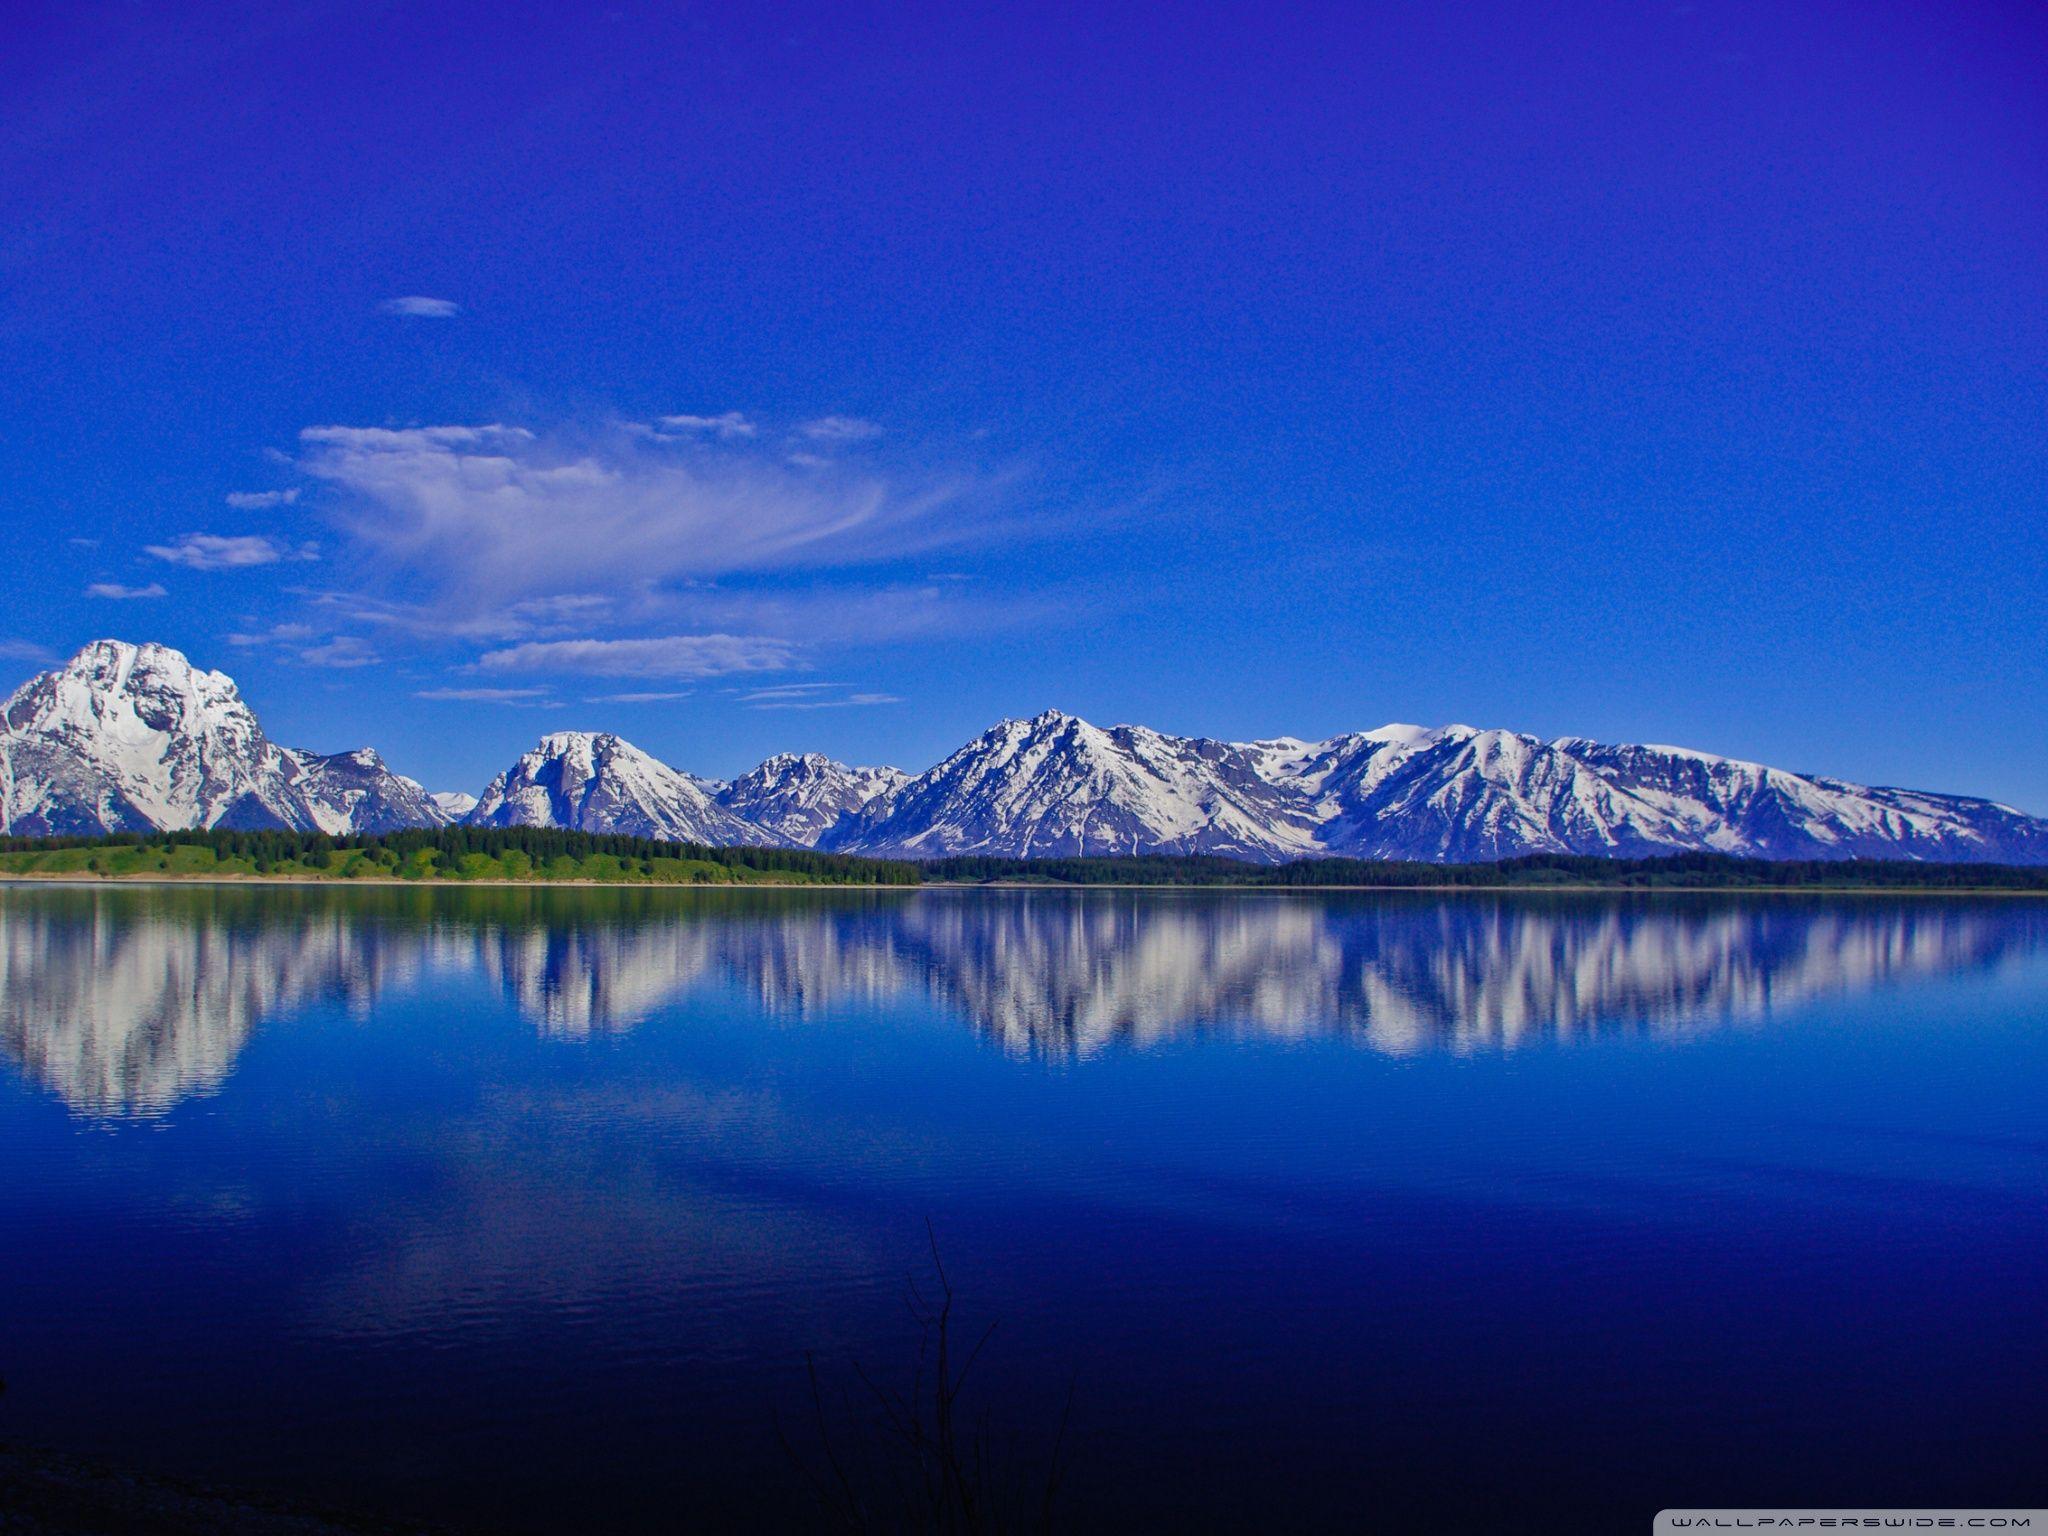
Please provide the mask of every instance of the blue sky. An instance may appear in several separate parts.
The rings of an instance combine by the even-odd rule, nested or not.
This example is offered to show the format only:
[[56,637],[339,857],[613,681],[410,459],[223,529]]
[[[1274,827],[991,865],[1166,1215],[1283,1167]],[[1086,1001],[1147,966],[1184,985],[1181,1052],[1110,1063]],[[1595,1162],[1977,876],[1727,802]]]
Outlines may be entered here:
[[998,717],[1047,708],[1229,738],[1445,721],[1692,745],[1854,778],[1990,794],[2048,812],[2048,20],[2038,5],[1845,3],[985,8],[272,4],[253,7],[9,6],[0,27],[0,657],[18,675],[96,635],[160,639],[236,676],[276,738],[327,751],[368,741],[432,786],[475,788],[545,729],[611,728],[682,767],[725,774],[785,747],[920,768]]

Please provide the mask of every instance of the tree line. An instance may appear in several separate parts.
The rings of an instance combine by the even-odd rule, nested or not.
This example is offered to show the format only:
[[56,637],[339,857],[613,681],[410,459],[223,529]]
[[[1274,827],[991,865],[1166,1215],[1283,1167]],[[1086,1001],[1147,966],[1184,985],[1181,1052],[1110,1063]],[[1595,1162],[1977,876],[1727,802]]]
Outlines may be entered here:
[[245,859],[262,869],[291,860],[323,868],[334,855],[361,854],[373,862],[401,865],[428,851],[451,863],[473,854],[499,859],[516,852],[539,866],[558,859],[582,860],[603,855],[634,863],[662,859],[698,861],[726,868],[797,875],[819,883],[901,885],[918,884],[919,874],[916,864],[791,848],[721,847],[616,834],[596,834],[549,828],[477,828],[457,826],[342,835],[274,829],[201,829],[88,837],[0,837],[0,853],[22,853],[71,848],[126,848],[207,847],[221,860]]
[[1537,854],[1496,861],[1462,863],[1314,858],[1267,866],[1223,857],[1154,855],[1020,859],[969,855],[931,860],[921,866],[925,882],[1035,882],[1176,886],[1402,888],[1515,888],[1587,885],[1618,888],[1864,888],[2048,890],[2048,867],[1896,860],[1771,860],[1702,853],[1676,853],[1640,858]]
[[1485,863],[1443,864],[1398,860],[1306,859],[1278,865],[1255,864],[1225,857],[1156,855],[1028,858],[964,855],[919,862],[775,847],[729,847],[538,827],[455,827],[338,835],[284,830],[208,829],[87,837],[0,836],[0,853],[27,853],[66,848],[203,846],[220,859],[247,859],[261,869],[290,860],[325,868],[333,855],[355,853],[396,867],[429,850],[443,860],[519,853],[537,865],[606,855],[625,861],[681,859],[832,884],[885,885],[1023,883],[1186,887],[1513,888],[1583,885],[1625,889],[1846,888],[2048,890],[2048,867],[1890,860],[1765,860],[1694,852],[1630,859],[1541,854]]

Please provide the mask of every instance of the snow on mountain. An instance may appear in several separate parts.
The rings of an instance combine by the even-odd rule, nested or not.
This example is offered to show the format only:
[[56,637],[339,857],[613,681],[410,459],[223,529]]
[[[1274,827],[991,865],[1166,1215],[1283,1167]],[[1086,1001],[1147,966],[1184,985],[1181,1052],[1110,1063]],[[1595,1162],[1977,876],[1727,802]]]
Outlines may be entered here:
[[374,832],[446,822],[418,784],[392,772],[372,749],[323,756],[270,742],[231,678],[198,668],[171,647],[106,640],[90,643],[63,665],[26,682],[7,703],[0,741],[0,830],[26,835],[89,834],[212,827]]
[[848,766],[816,753],[773,755],[744,775],[721,787],[714,796],[719,805],[773,835],[780,842],[814,847],[873,802],[908,783],[911,776],[893,767]]
[[454,820],[418,782],[392,772],[374,750],[367,747],[326,756],[284,748],[302,769],[298,784],[320,829],[332,834],[385,832],[409,828],[445,825]]
[[2048,860],[2048,822],[1985,799],[1884,787],[1866,786],[1670,746],[1611,746],[1564,737],[1550,746],[1651,803],[1678,809],[1683,827],[1706,847],[1723,847],[1761,857],[1883,857],[1951,861],[1988,860],[2030,862]]
[[1397,726],[1333,738],[1279,768],[1278,781],[1295,787],[1312,801],[1324,850],[1353,857],[1458,861],[1496,859],[1539,852],[1633,855],[1706,845],[1699,840],[1717,830],[1705,816],[1688,823],[1679,807],[1647,802],[1624,781],[1611,779],[1533,737],[1455,725],[1433,730]]
[[1105,731],[1054,711],[1033,721],[1007,721],[826,837],[823,846],[915,858],[976,851],[1017,856],[1084,853],[1218,853],[1266,861],[1318,855],[1459,862],[1545,853],[1627,856],[1706,851],[1765,858],[1903,857],[1945,861],[2048,862],[2048,823],[1991,802],[1807,776],[1679,748],[1603,745],[1571,737],[1552,742],[1510,731],[1397,724],[1316,742],[1284,737],[1239,744],[1173,737],[1128,725]]
[[375,832],[444,824],[557,826],[726,845],[793,844],[895,856],[1205,853],[1268,861],[1319,855],[1461,861],[1550,853],[1632,856],[1698,850],[1770,858],[1902,857],[1946,861],[2048,862],[2048,822],[1986,800],[1856,784],[1675,747],[1542,739],[1504,730],[1396,725],[1314,741],[1283,737],[1241,744],[1167,735],[1138,726],[1102,729],[1057,711],[999,724],[915,779],[890,768],[852,768],[816,754],[780,754],[730,783],[701,779],[659,762],[613,735],[572,732],[548,736],[490,785],[483,798],[429,793],[366,749],[322,756],[273,744],[227,675],[201,670],[171,648],[100,640],[16,690],[0,716],[0,831],[37,836],[213,827]]
[[554,827],[728,846],[770,844],[776,839],[713,802],[698,780],[657,760],[610,733],[562,732],[545,736],[507,771],[494,779],[464,821],[469,825]]
[[1300,856],[1315,850],[1314,827],[1305,796],[1264,779],[1246,748],[1217,741],[1174,737],[1131,725],[1104,730],[1057,710],[1029,720],[1006,720],[868,809],[829,840],[829,846],[898,856],[930,857],[973,852],[1026,856],[1152,853],[1215,854],[1270,861]]
[[0,826],[16,834],[43,835],[208,827],[317,829],[320,820],[299,782],[305,771],[298,757],[270,742],[229,677],[195,668],[183,654],[163,646],[104,640],[90,643],[63,665],[28,681],[7,701],[0,738]]
[[1818,779],[1686,749],[1656,746],[1607,746],[1574,737],[1547,742],[1533,736],[1454,725],[1436,729],[1394,725],[1260,756],[1261,767],[1278,787],[1293,788],[1311,800],[1323,850],[1342,856],[1447,861],[1490,860],[1534,853],[1641,856],[1684,851],[1706,851],[1765,858],[1906,857],[1936,860],[2048,860],[2048,824],[1989,802]]

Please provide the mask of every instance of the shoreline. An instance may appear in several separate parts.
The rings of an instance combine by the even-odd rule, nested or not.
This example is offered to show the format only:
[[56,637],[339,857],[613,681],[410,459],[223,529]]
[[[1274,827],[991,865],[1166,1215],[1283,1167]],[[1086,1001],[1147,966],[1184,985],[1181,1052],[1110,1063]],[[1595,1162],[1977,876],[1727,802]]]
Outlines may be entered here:
[[28,871],[0,873],[0,884],[261,886],[323,888],[668,890],[695,894],[738,891],[828,892],[1105,891],[1259,895],[1369,893],[1460,895],[1737,895],[2045,898],[2048,890],[1981,886],[1780,885],[1456,884],[1372,885],[1318,884],[1282,885],[1118,882],[986,881],[932,881],[912,885],[857,882],[760,881],[754,882],[684,882],[566,879],[409,879],[389,877],[326,877],[301,875],[121,874]]

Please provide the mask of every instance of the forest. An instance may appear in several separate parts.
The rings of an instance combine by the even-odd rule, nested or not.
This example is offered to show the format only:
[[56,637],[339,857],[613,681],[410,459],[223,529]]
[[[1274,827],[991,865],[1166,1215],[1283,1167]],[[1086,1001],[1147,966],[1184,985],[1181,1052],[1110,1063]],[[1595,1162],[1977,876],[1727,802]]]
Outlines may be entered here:
[[239,877],[693,884],[791,884],[855,886],[1022,885],[1252,888],[1465,889],[1571,888],[2048,891],[2048,867],[1890,860],[1763,860],[1694,853],[1631,859],[1539,854],[1483,864],[1312,858],[1270,866],[1208,855],[1020,858],[964,855],[921,861],[872,858],[795,848],[723,847],[546,828],[448,828],[343,836],[275,830],[203,830],[56,838],[0,837],[0,875],[124,878]]

